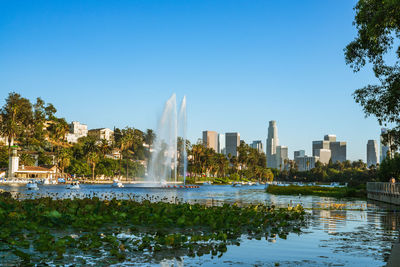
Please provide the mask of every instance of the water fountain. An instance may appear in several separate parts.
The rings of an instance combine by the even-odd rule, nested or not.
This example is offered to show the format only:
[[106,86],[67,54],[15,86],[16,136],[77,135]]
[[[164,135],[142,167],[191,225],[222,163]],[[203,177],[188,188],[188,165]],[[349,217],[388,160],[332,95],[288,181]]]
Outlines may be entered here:
[[179,113],[178,115],[177,110],[176,95],[174,94],[166,101],[163,112],[158,124],[156,132],[156,139],[153,145],[153,150],[151,157],[148,174],[146,181],[149,185],[156,186],[165,186],[168,180],[172,180],[177,184],[178,174],[178,153],[182,153],[184,164],[181,173],[185,180],[187,165],[186,149],[180,152],[178,150],[178,133],[183,139],[183,143],[186,144],[186,97],[183,98]]

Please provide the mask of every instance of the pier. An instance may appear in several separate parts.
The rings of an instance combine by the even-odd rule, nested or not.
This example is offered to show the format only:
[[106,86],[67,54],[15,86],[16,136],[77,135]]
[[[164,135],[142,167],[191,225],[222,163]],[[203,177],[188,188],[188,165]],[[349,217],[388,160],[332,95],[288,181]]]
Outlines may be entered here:
[[367,197],[374,200],[388,203],[398,205],[400,205],[400,183],[392,183],[374,182],[371,182],[367,183]]

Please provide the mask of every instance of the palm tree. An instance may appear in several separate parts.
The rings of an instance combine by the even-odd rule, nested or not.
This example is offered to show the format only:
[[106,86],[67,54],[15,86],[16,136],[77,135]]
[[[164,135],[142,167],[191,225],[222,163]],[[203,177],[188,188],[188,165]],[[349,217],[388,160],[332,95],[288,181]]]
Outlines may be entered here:
[[101,140],[98,146],[100,151],[101,151],[103,157],[105,157],[106,154],[111,152],[111,150],[112,150],[110,145],[108,141],[104,139],[101,139]]
[[127,130],[124,134],[121,140],[120,148],[123,153],[121,155],[125,154],[126,156],[126,180],[128,180],[128,157],[129,153],[134,153],[129,149],[133,146],[135,139],[134,132],[129,129],[127,129]]
[[67,149],[62,149],[59,154],[58,161],[59,166],[62,172],[62,176],[64,176],[64,169],[70,165],[70,155]]
[[97,153],[95,152],[89,152],[89,154],[87,156],[88,163],[91,165],[92,169],[92,180],[96,179],[95,178],[94,173],[95,173],[95,169],[96,165],[99,160],[99,157]]
[[147,129],[146,133],[144,137],[144,139],[146,143],[149,147],[149,152],[151,152],[151,147],[153,144],[155,140],[156,136],[153,130],[151,129]]

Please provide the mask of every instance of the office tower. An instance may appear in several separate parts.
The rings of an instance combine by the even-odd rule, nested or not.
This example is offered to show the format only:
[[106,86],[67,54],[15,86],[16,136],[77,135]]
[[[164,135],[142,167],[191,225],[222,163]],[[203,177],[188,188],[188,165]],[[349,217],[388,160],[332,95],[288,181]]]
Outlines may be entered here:
[[255,140],[257,141],[253,141],[251,145],[250,143],[250,147],[258,150],[259,153],[262,153],[263,152],[263,148],[262,141],[260,140]]
[[316,149],[314,152],[316,153],[313,156],[319,157],[319,160],[321,163],[328,164],[331,158],[331,150],[329,149]]
[[324,141],[335,142],[336,142],[336,135],[330,134],[324,136]]
[[203,144],[208,148],[212,148],[216,153],[218,150],[218,133],[214,131],[203,131]]
[[268,136],[266,142],[266,151],[267,163],[267,167],[272,168],[278,168],[276,160],[276,148],[279,144],[278,133],[276,123],[277,122],[273,120],[269,122],[268,132]]
[[[346,142],[342,142],[336,141],[336,135],[329,134],[324,136],[324,140],[320,141],[313,141],[312,144],[312,155],[314,156],[318,156],[321,163],[329,163],[329,159],[330,160],[334,163],[338,161],[343,163],[346,159],[347,148],[347,144]],[[327,151],[326,150],[330,150],[330,153]]]
[[336,161],[342,162],[346,161],[346,154],[347,146],[346,142],[330,142],[331,158],[332,162],[334,163],[338,162]]
[[300,157],[295,157],[295,161],[298,169],[298,171],[306,171],[315,168],[315,164],[318,160],[319,162],[319,157],[313,156],[298,156]]
[[318,156],[317,153],[318,153],[317,151],[321,149],[330,149],[329,144],[331,142],[327,141],[313,141],[312,144],[312,155],[314,156]]
[[378,162],[379,164],[378,149],[378,145],[376,141],[374,140],[368,140],[367,145],[367,166],[369,167],[373,165],[377,165]]
[[218,153],[225,154],[226,154],[225,151],[225,135],[223,134],[219,134],[218,137]]
[[240,144],[240,134],[235,132],[236,133],[226,133],[225,136],[225,143],[226,155],[229,156],[229,155],[238,157],[238,153],[237,148]]
[[305,155],[305,150],[297,150],[299,151],[294,151],[294,158],[299,157],[304,157]]
[[288,169],[288,165],[289,161],[288,156],[288,147],[286,146],[277,146],[276,149],[276,160],[277,168],[281,170]]

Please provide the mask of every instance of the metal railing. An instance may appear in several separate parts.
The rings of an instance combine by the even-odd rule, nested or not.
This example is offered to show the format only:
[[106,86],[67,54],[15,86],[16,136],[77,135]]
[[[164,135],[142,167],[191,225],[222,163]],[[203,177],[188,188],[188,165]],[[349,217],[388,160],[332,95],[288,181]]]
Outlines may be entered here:
[[374,182],[368,182],[367,185],[367,192],[381,193],[384,194],[400,195],[400,183],[392,183]]

